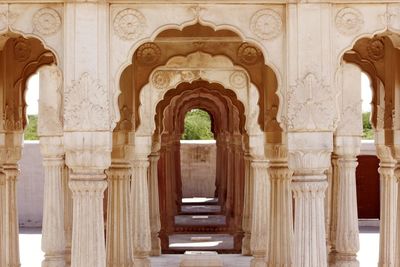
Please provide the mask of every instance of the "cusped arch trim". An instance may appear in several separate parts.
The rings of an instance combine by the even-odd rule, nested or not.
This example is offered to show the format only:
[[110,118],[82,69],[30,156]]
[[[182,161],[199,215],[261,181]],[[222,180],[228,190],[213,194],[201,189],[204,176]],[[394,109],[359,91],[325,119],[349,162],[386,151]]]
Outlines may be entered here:
[[[245,108],[244,114],[246,118],[246,129],[249,134],[262,134],[261,128],[258,122],[258,118],[260,111],[258,104],[259,95],[256,87],[250,82],[248,74],[243,68],[234,65],[229,58],[225,57],[222,63],[221,56],[214,56],[201,52],[196,52],[185,57],[192,62],[207,60],[216,63],[209,63],[213,68],[206,68],[194,66],[188,70],[186,64],[190,61],[184,60],[180,57],[178,61],[173,58],[168,62],[171,63],[157,68],[150,74],[150,82],[144,86],[140,93],[140,103],[139,112],[140,124],[136,132],[137,135],[144,136],[151,136],[156,128],[154,120],[144,120],[144,118],[154,118],[157,104],[163,99],[165,94],[170,90],[174,90],[181,83],[186,82],[190,83],[196,80],[203,80],[212,83],[218,83],[224,88],[228,88],[234,92]],[[234,78],[235,75],[242,76],[238,78]],[[222,64],[220,66],[216,61]]]
[[282,76],[281,72],[277,66],[268,60],[269,53],[266,46],[258,40],[247,36],[238,28],[228,24],[218,24],[212,21],[205,21],[198,17],[191,20],[183,21],[180,23],[173,23],[165,24],[153,30],[153,32],[146,37],[134,41],[127,51],[127,56],[125,60],[116,65],[119,66],[112,75],[111,80],[113,80],[113,86],[111,86],[114,91],[111,95],[113,96],[112,107],[114,114],[111,114],[113,119],[112,128],[115,128],[120,118],[120,112],[118,102],[119,95],[121,94],[120,84],[120,79],[125,69],[127,69],[133,62],[134,55],[138,48],[142,45],[149,42],[153,42],[159,34],[167,30],[175,29],[181,31],[186,27],[198,24],[212,28],[214,31],[225,30],[229,30],[236,34],[245,42],[255,45],[262,53],[264,57],[264,64],[272,69],[272,70],[276,76],[277,86],[276,94],[280,104],[278,108],[277,117],[278,122],[283,125],[284,122],[281,119],[283,113],[282,102],[283,104],[284,95],[282,91]]

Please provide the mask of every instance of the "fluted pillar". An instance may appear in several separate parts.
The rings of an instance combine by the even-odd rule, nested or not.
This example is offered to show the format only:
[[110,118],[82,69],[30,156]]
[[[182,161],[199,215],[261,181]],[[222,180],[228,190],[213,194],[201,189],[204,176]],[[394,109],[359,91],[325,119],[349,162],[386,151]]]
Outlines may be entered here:
[[108,201],[106,241],[107,261],[107,267],[132,267],[133,263],[131,247],[130,216],[130,184],[131,172],[130,165],[126,163],[119,163],[113,162],[110,168],[106,172],[108,179]]
[[[298,267],[327,267],[326,235],[325,232],[324,199],[327,182],[325,171],[329,168],[331,155],[332,141],[332,133],[297,133],[292,135],[289,140],[292,147],[289,151],[289,165],[293,172],[292,186],[294,201],[294,239],[293,266]],[[316,140],[322,140],[317,143]]]
[[42,267],[65,267],[65,243],[64,220],[64,194],[62,186],[63,179],[64,159],[61,154],[52,154],[48,153],[52,148],[47,144],[41,144],[41,148],[43,157],[44,175],[44,196],[43,215],[42,238],[42,250],[45,254],[45,257],[42,263]]
[[397,206],[397,201],[398,191],[396,178],[394,174],[395,166],[395,162],[391,156],[390,147],[377,145],[377,153],[380,160],[380,165],[379,169],[380,177],[380,239],[379,260],[378,267],[395,267],[396,251],[396,234]]
[[356,185],[356,178],[355,174],[358,163],[356,157],[340,157],[338,161],[339,173],[338,196],[337,227],[336,242],[335,246],[336,254],[336,267],[358,267],[359,263],[357,260],[357,253],[359,249],[359,241],[358,218],[357,206]]
[[242,255],[247,255],[247,256],[251,255],[251,248],[250,244],[251,236],[252,220],[253,198],[253,186],[251,174],[251,158],[249,155],[245,155],[244,161],[245,175],[244,180],[245,178],[244,197],[244,205],[243,212],[242,227],[244,232],[244,236],[242,242]]
[[279,164],[275,162],[271,162],[271,165],[268,171],[271,182],[271,213],[269,246],[268,247],[269,251],[267,261],[267,266],[270,267],[293,266],[292,254],[293,250],[293,221],[291,181],[292,175],[292,171],[288,170],[287,162]]
[[269,210],[270,198],[270,183],[268,175],[268,162],[265,160],[252,160],[251,164],[253,184],[253,208],[252,225],[251,248],[253,256],[250,267],[266,267],[266,257],[268,246],[269,230],[270,208]]
[[161,241],[159,237],[159,233],[161,229],[160,214],[159,203],[158,180],[158,166],[157,166],[159,158],[159,153],[154,153],[149,156],[150,162],[149,175],[148,179],[149,195],[149,209],[150,215],[151,237],[151,256],[157,256],[161,255]]
[[336,154],[332,154],[331,162],[332,166],[331,181],[330,196],[331,194],[330,205],[330,219],[327,230],[328,234],[328,261],[331,266],[335,264],[336,254],[336,246],[337,226],[338,218],[337,220],[338,208],[338,194],[339,180],[338,175],[339,177],[338,157]]
[[64,222],[65,244],[65,259],[66,267],[70,267],[71,265],[71,256],[72,238],[73,210],[73,206],[72,193],[69,187],[69,169],[68,167],[64,165],[63,178],[62,186],[63,190],[64,202]]
[[72,192],[73,202],[73,225],[72,248],[72,254],[71,267],[78,267],[90,266],[97,267],[106,267],[106,261],[103,214],[103,205],[104,191],[108,185],[105,179],[105,174],[100,173],[86,174],[81,174],[71,173],[69,185]]
[[3,175],[4,182],[5,204],[4,208],[5,208],[4,214],[5,218],[4,231],[5,236],[3,236],[3,252],[6,254],[1,256],[1,258],[4,258],[3,262],[6,261],[4,266],[11,267],[20,267],[19,250],[19,229],[18,218],[17,201],[16,184],[19,172],[18,165],[16,164],[4,164],[3,167],[4,177]]
[[135,267],[150,267],[149,255],[151,250],[151,235],[149,213],[149,203],[147,177],[149,163],[147,159],[138,159],[133,162],[133,169],[131,187],[131,195],[132,223],[131,221],[133,242],[132,244],[133,248],[134,264]]

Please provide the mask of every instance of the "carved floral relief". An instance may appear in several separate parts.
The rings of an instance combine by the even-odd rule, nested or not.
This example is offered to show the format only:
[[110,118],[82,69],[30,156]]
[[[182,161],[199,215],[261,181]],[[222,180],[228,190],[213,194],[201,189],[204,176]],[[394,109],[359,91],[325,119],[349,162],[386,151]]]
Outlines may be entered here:
[[272,39],[278,36],[282,31],[282,25],[283,25],[281,16],[275,11],[271,9],[263,9],[256,12],[252,17],[250,23],[250,28],[253,33],[258,37],[263,40],[267,40]]
[[109,100],[108,93],[105,87],[101,85],[99,81],[94,79],[87,73],[83,73],[78,80],[73,81],[71,86],[67,87],[65,91],[64,118],[64,122],[66,130],[107,130],[110,128],[109,109]]
[[142,13],[136,9],[126,8],[118,13],[115,17],[113,23],[114,30],[117,35],[123,40],[132,40],[138,38],[142,34],[144,29],[146,25],[146,20]]

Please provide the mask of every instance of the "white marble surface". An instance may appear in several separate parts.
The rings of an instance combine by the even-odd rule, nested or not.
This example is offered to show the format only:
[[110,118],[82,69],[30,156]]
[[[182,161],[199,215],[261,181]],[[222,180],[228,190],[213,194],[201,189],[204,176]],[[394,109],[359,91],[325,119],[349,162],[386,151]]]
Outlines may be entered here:
[[[20,243],[21,267],[40,267],[43,255],[40,248],[40,240],[41,238],[40,229],[28,230],[28,231],[24,229],[20,235]],[[379,234],[376,227],[366,229],[362,229],[362,233],[360,235],[360,250],[358,254],[358,258],[361,267],[375,267],[377,266],[379,250]],[[179,265],[181,255],[163,255],[159,257],[151,257],[151,267],[178,267]],[[221,255],[225,267],[248,267],[250,264],[251,257],[246,257],[234,254]]]

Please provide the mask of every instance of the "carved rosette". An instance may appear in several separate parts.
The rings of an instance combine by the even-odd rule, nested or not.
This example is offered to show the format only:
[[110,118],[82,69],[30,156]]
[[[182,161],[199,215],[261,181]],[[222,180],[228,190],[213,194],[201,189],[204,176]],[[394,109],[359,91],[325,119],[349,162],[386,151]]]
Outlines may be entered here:
[[107,130],[110,128],[108,92],[104,86],[100,85],[99,81],[94,79],[87,73],[83,73],[78,81],[73,81],[71,86],[67,87],[65,91],[64,118],[65,128],[69,130],[77,130],[81,131],[86,130]]
[[282,31],[282,19],[280,15],[275,11],[271,9],[264,9],[256,12],[252,17],[250,23],[250,28],[253,33],[258,37],[263,40],[267,40],[272,39],[278,36]]
[[378,61],[383,59],[385,55],[385,47],[384,42],[382,38],[374,38],[369,41],[367,48],[368,57],[374,61]]
[[138,48],[137,57],[139,62],[144,65],[148,65],[150,66],[156,64],[160,58],[161,54],[161,50],[160,49],[156,44],[152,43],[145,43]]
[[123,40],[132,40],[138,38],[142,33],[146,25],[146,20],[142,13],[135,9],[128,8],[119,12],[114,19],[113,24],[114,30],[117,35]]
[[34,31],[39,33],[43,35],[51,35],[55,33],[60,29],[62,22],[61,23],[61,18],[58,12],[55,10],[51,8],[43,8],[39,10],[34,14],[32,22],[33,22]]
[[230,76],[230,83],[233,88],[238,89],[242,89],[246,88],[248,81],[247,77],[245,73],[241,71],[234,71]]
[[360,11],[356,9],[348,7],[342,9],[336,14],[335,21],[336,27],[339,32],[344,35],[352,35],[358,33],[364,25],[364,21],[363,16]]
[[156,71],[152,76],[152,82],[154,87],[158,89],[165,89],[169,86],[170,82],[170,79],[168,71]]
[[335,127],[337,116],[335,101],[336,99],[334,91],[328,86],[324,84],[322,80],[318,79],[313,73],[308,73],[302,80],[298,80],[296,85],[290,88],[288,92],[288,105],[287,124],[289,129],[306,130],[333,130]]
[[262,55],[261,51],[255,47],[247,43],[244,43],[239,47],[238,52],[238,57],[241,62],[248,65],[252,65],[258,62]]

